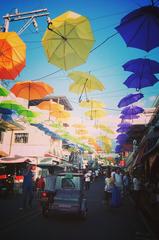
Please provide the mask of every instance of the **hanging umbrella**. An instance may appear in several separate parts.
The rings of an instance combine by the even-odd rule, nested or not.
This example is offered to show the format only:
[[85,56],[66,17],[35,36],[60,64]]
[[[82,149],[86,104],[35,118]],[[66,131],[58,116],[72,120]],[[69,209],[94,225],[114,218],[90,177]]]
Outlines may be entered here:
[[118,106],[119,108],[130,105],[131,104],[138,101],[145,96],[141,93],[137,93],[135,94],[130,94],[121,99],[119,103],[118,102]]
[[15,94],[15,96],[23,98],[28,100],[28,107],[29,105],[29,101],[35,99],[40,99],[52,92],[54,91],[53,87],[43,82],[38,82],[26,81],[24,82],[19,82],[14,85],[11,89],[11,92]]
[[60,111],[64,110],[64,106],[55,102],[51,101],[45,101],[41,102],[41,103],[37,105],[37,107],[43,110],[53,111],[56,110],[62,110]]
[[106,111],[105,111],[101,109],[92,109],[94,110],[90,110],[86,112],[85,113],[86,116],[90,117],[91,120],[96,119],[102,118],[106,116]]
[[89,53],[94,43],[94,39],[90,24],[87,18],[78,14],[74,12],[69,11],[53,19],[52,19],[42,39],[42,43],[49,62],[65,70],[67,70],[85,63]]
[[0,114],[14,114],[12,113],[16,114],[16,111],[6,108],[0,107]]
[[134,59],[129,61],[122,66],[123,67],[125,71],[129,71],[139,75],[151,75],[159,73],[159,63],[156,61],[144,58],[137,58],[139,59]]
[[63,110],[53,110],[55,111],[52,111],[51,110],[50,115],[54,117],[58,120],[64,120],[70,118],[71,115],[70,112]]
[[134,89],[139,90],[146,87],[152,86],[158,82],[159,82],[159,80],[155,77],[157,76],[152,75],[148,75],[144,74],[146,75],[131,74],[126,80],[124,83],[128,88],[136,88]]
[[85,125],[84,124],[76,123],[77,124],[73,124],[72,127],[77,128],[85,128]]
[[98,128],[108,133],[109,134],[114,134],[114,131],[110,128],[107,126],[103,124],[97,124],[93,127]]
[[20,104],[19,104],[15,101],[10,100],[6,100],[1,102],[0,103],[0,108],[5,108],[10,109],[15,111],[19,114],[20,111],[25,110],[26,110],[26,108]]
[[12,32],[0,32],[0,79],[3,80],[7,79],[12,80],[14,80],[19,74],[25,66],[26,62],[25,63],[26,53],[26,46],[25,44],[17,34],[18,33]]
[[116,27],[116,29],[120,34],[126,43],[128,47],[132,47],[137,48],[144,50],[148,52],[154,48],[159,46],[159,20],[158,22],[159,14],[159,8],[156,6],[145,6],[131,12],[123,18],[122,17],[120,25]]
[[128,139],[128,135],[126,134],[120,134],[115,138],[120,141],[121,140],[127,140]]
[[24,109],[26,110],[22,110],[18,111],[19,114],[25,117],[31,118],[35,118],[35,117],[39,116],[39,113],[31,111],[32,110]]
[[88,133],[89,132],[85,129],[76,129],[76,134],[79,135],[84,135]]
[[7,89],[0,85],[0,96],[8,96],[9,92]]
[[123,119],[129,119],[130,120],[137,119],[141,116],[135,115],[121,115],[120,118]]
[[94,109],[92,108],[104,108],[105,106],[105,104],[103,102],[95,100],[89,100],[85,101],[81,101],[79,105],[81,107]]
[[144,109],[140,107],[136,106],[127,106],[129,107],[125,107],[121,112],[121,114],[126,115],[136,115],[144,112]]
[[87,95],[88,92],[91,92],[97,90],[102,91],[104,90],[104,86],[95,76],[90,74],[86,72],[75,71],[70,73],[69,72],[68,77],[70,77],[73,81],[74,79],[74,83],[71,84],[69,88],[70,91],[76,93],[76,94],[80,94],[79,101],[80,103],[81,101],[81,99],[84,92],[86,96],[87,101],[88,100]]
[[129,128],[133,125],[132,124],[127,122],[125,122],[118,124],[118,127],[125,128]]
[[116,145],[115,149],[115,153],[120,153],[122,150],[122,146],[120,145]]

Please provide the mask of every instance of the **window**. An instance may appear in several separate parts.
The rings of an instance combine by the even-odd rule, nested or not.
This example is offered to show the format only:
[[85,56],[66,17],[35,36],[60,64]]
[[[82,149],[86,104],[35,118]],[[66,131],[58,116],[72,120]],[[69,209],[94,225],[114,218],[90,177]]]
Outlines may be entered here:
[[72,180],[67,178],[63,178],[62,181],[62,188],[66,189],[70,189],[71,187],[71,189],[75,188],[75,185]]
[[15,133],[15,143],[28,143],[28,138],[29,134],[27,133]]
[[2,145],[3,142],[4,132],[0,132],[0,142]]

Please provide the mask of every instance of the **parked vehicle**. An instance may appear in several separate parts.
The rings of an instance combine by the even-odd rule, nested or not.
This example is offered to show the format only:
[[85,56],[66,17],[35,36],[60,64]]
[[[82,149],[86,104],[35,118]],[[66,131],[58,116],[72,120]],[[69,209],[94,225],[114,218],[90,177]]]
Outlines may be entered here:
[[41,194],[41,198],[40,200],[42,208],[42,212],[44,216],[47,216],[49,212],[63,213],[70,214],[75,214],[79,216],[83,219],[85,219],[87,215],[87,202],[86,198],[84,194],[84,178],[82,173],[64,173],[66,172],[57,174],[56,181],[56,188],[55,186],[56,192],[54,197],[52,201],[51,199],[48,192],[44,191]]

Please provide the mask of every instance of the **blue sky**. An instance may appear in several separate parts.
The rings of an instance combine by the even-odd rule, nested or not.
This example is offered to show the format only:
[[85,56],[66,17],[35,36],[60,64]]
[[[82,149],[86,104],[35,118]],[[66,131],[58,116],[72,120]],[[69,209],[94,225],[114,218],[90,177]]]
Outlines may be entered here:
[[[96,91],[89,95],[89,97],[98,100],[104,101],[109,115],[117,117],[120,115],[120,109],[116,108],[120,99],[130,93],[134,93],[134,89],[128,89],[123,83],[130,74],[130,72],[125,72],[121,66],[129,60],[146,56],[151,59],[159,61],[158,52],[158,47],[148,53],[142,50],[127,47],[125,43],[119,34],[118,34],[91,53],[88,58],[86,63],[67,72],[62,70],[58,73],[42,79],[44,81],[52,85],[55,89],[54,95],[66,95],[75,110],[76,114],[79,113],[79,119],[83,118],[81,114],[82,110],[78,106],[78,96],[68,91],[69,86],[73,81],[67,77],[68,73],[74,70],[89,71],[99,79],[104,85],[106,89],[102,92]],[[122,17],[141,6],[150,4],[150,0],[110,0],[112,1],[104,0],[22,0],[0,0],[1,5],[0,9],[1,21],[0,23],[3,24],[3,15],[14,12],[15,8],[18,8],[20,12],[32,11],[38,9],[47,8],[51,18],[52,19],[69,10],[76,12],[87,17],[90,21],[95,39],[94,47],[116,32],[115,27],[118,26]],[[48,63],[41,42],[42,37],[47,27],[46,17],[37,19],[39,31],[36,32],[32,25],[23,33],[20,35],[27,46],[27,63],[17,80],[20,81],[38,79],[45,75],[53,73],[59,69],[55,66]],[[154,86],[143,89],[144,97],[141,104],[145,107],[151,107],[153,102],[154,96],[158,95],[159,89],[159,82]],[[10,23],[9,31],[14,31],[18,32],[24,24],[23,21]]]

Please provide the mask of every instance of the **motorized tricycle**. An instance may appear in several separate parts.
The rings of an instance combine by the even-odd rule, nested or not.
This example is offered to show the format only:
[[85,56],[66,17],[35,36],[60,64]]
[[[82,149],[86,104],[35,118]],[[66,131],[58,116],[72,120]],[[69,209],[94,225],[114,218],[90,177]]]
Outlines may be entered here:
[[56,181],[55,190],[56,188],[55,194],[52,199],[47,191],[45,191],[41,192],[41,196],[40,201],[42,209],[42,214],[47,217],[49,212],[60,213],[75,214],[79,216],[83,219],[85,219],[87,215],[87,202],[86,198],[84,194],[84,178],[82,173],[69,173],[63,172],[65,173],[58,173],[56,177]]

